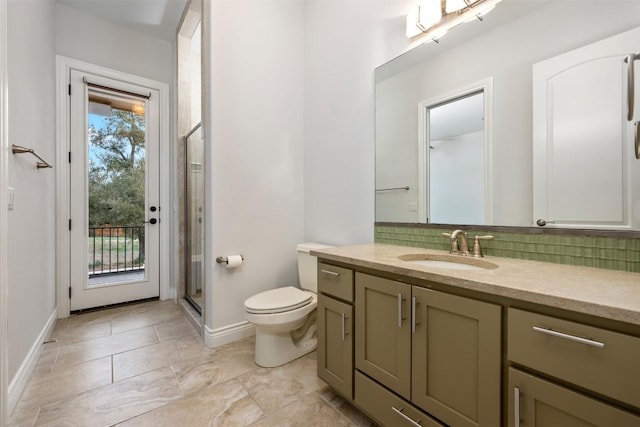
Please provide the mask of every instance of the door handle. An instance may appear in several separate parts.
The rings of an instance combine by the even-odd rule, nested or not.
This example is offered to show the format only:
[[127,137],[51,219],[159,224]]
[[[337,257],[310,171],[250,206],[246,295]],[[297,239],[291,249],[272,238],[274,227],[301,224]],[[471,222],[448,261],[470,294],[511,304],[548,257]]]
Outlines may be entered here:
[[627,63],[627,120],[632,122],[634,114],[634,106],[635,102],[634,97],[635,93],[635,82],[634,65],[634,61],[640,59],[640,55],[637,53],[625,56],[624,62]]
[[143,222],[146,223],[152,224],[152,225],[157,223],[159,221],[155,218],[152,218],[148,221]]

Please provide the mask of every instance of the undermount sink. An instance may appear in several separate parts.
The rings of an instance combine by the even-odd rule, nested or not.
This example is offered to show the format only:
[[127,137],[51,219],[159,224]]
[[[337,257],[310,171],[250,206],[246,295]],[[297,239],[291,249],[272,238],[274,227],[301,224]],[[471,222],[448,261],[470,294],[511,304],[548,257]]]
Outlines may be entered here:
[[402,255],[398,257],[401,260],[412,264],[445,269],[458,270],[488,270],[497,268],[498,265],[488,261],[467,256],[457,255],[442,255],[418,253],[420,254],[410,254]]

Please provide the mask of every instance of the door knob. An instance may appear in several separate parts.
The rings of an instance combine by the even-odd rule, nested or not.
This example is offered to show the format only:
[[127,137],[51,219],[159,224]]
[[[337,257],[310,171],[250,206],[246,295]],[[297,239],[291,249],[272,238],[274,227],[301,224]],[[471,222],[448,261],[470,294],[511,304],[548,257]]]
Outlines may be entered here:
[[147,223],[152,224],[152,225],[157,223],[158,220],[156,218],[152,218],[148,221],[145,221],[145,223]]
[[154,206],[151,206],[150,209],[151,212],[154,212],[158,209]]

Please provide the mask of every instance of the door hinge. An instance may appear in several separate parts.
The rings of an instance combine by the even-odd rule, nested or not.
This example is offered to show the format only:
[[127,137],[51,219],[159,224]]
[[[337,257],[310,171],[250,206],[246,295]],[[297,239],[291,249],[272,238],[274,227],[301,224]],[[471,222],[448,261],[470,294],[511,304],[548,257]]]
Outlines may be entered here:
[[71,299],[72,293],[72,289],[70,285],[69,287],[69,299]]
[[71,153],[69,150],[68,155],[68,163],[71,163]]
[[68,221],[68,229],[71,230],[72,228],[72,221],[70,218]]
[[71,90],[72,92],[71,85],[71,84],[68,84],[68,95],[71,96]]

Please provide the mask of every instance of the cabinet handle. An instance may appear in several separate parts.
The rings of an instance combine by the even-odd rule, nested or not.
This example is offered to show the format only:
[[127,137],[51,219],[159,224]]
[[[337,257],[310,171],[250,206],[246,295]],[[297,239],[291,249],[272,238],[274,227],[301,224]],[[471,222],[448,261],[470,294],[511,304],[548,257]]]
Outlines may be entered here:
[[402,322],[403,318],[402,313],[402,304],[403,298],[402,293],[398,293],[397,297],[398,311],[398,327],[401,328],[402,326]]
[[514,427],[520,427],[520,390],[518,387],[514,387]]
[[411,317],[411,325],[412,333],[415,333],[416,327],[416,305],[417,305],[415,297],[412,297]]
[[604,343],[589,339],[583,338],[576,336],[559,332],[546,328],[539,327],[537,326],[533,326],[533,330],[537,332],[552,336],[559,338],[565,339],[576,342],[595,347],[600,348],[604,348]]
[[323,269],[321,270],[319,270],[323,273],[331,276],[338,277],[340,274],[336,272]]
[[416,421],[409,417],[403,413],[403,408],[399,409],[393,406],[392,405],[392,410],[398,414],[403,418],[414,426],[421,427],[421,420],[419,419]]
[[345,337],[348,333],[348,331],[346,331],[346,319],[348,319],[348,317],[344,314],[346,313],[341,313],[341,318],[342,326],[341,333],[342,337],[342,341],[346,340],[345,339]]

